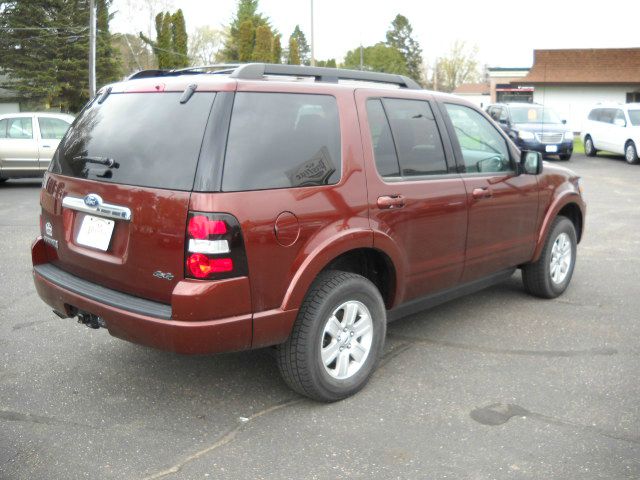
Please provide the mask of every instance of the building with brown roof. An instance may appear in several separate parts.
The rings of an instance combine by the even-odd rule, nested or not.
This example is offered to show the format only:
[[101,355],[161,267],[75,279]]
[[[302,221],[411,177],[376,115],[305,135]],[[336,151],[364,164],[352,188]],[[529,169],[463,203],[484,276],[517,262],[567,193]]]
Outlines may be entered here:
[[461,96],[475,104],[481,108],[485,108],[491,101],[490,92],[490,87],[489,83],[484,82],[482,83],[464,83],[457,87],[452,93]]
[[511,82],[516,87],[533,87],[533,101],[553,108],[577,131],[581,130],[582,124],[591,108],[598,103],[624,103],[640,101],[640,48],[617,48],[613,49],[580,49],[534,50],[534,63],[527,75],[522,78]]

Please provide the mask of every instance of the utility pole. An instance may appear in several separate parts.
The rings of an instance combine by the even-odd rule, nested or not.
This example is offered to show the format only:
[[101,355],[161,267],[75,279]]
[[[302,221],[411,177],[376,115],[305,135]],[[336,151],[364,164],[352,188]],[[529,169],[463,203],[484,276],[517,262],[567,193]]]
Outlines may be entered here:
[[310,59],[311,66],[315,66],[315,62],[314,43],[314,15],[313,0],[310,0],[311,14],[311,61]]
[[360,69],[362,72],[364,64],[363,59],[363,47],[361,42],[360,45]]
[[95,2],[94,0],[90,0],[90,14],[89,37],[89,98],[93,98],[96,93],[96,19]]

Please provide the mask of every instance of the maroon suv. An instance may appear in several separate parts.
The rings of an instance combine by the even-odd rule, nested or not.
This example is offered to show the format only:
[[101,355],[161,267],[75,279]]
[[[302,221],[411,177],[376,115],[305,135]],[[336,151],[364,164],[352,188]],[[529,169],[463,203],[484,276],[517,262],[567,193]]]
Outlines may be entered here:
[[118,338],[179,353],[198,354],[277,346],[278,365],[286,381],[296,391],[319,400],[334,401],[362,389],[381,356],[388,321],[507,279],[521,267],[526,291],[548,299],[561,294],[570,284],[586,211],[577,176],[565,168],[544,164],[537,152],[521,152],[484,112],[458,97],[421,90],[413,80],[395,75],[308,67],[250,64],[225,69],[141,72],[129,80],[105,87],[81,112],[61,142],[44,179],[41,195],[41,234],[32,246],[34,280],[39,295],[61,317],[75,317],[93,328],[104,327]]

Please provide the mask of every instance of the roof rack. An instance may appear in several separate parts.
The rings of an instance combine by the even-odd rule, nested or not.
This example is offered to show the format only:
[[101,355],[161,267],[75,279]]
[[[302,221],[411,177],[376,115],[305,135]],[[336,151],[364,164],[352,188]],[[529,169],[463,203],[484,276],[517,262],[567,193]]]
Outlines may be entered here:
[[268,75],[275,76],[311,77],[317,82],[338,83],[339,80],[350,80],[389,84],[409,89],[422,89],[420,85],[410,78],[402,75],[376,72],[343,69],[294,65],[255,63],[246,64],[221,64],[191,67],[177,70],[144,70],[131,75],[128,79],[133,79],[191,74],[199,74],[209,70],[211,74],[229,74],[231,78],[252,80],[263,79]]

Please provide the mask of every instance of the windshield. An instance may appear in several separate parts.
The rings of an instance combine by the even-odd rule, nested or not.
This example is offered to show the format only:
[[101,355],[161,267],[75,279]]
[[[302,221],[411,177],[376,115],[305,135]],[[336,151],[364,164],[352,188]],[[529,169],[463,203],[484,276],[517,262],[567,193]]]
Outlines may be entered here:
[[67,132],[54,156],[50,168],[51,172],[68,176],[112,183],[177,190],[192,190],[197,163],[207,121],[215,96],[215,92],[196,92],[187,103],[180,103],[181,92],[164,93],[112,93],[101,104],[96,100],[84,110]]
[[628,112],[631,124],[634,126],[640,126],[640,110],[629,110]]
[[520,123],[553,123],[557,124],[562,122],[560,119],[552,109],[539,106],[529,105],[525,106],[511,107],[511,114],[512,122],[517,124]]

